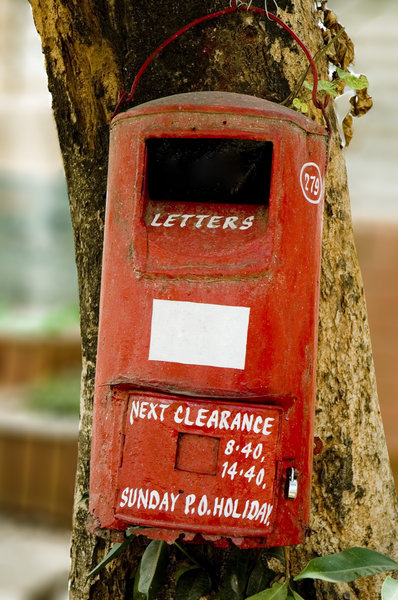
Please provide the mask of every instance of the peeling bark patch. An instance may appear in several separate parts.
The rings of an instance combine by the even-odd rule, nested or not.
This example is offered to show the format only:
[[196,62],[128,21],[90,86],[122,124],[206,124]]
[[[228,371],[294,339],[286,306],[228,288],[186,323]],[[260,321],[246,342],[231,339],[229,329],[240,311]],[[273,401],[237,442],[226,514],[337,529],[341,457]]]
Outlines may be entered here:
[[254,40],[258,38],[258,32],[256,28],[252,25],[246,25],[245,29],[244,30],[244,35],[246,39],[246,40],[250,41]]
[[345,291],[350,290],[353,288],[355,281],[353,275],[349,274],[343,274],[345,275],[341,275],[341,280],[343,288]]
[[358,500],[364,497],[366,493],[366,491],[362,486],[358,485],[356,489],[355,495],[355,499]]
[[343,523],[347,511],[344,500],[344,492],[351,492],[355,491],[355,487],[353,483],[353,471],[352,464],[353,460],[352,453],[352,440],[346,439],[343,446],[338,447],[334,446],[326,450],[322,456],[322,465],[320,475],[320,480],[325,490],[325,507],[337,514],[340,523]]
[[285,11],[288,12],[293,12],[294,10],[295,9],[293,0],[277,0],[278,5],[280,9]]
[[[363,401],[363,406],[362,404],[364,410],[368,415],[371,413],[372,409],[372,400],[369,394],[367,392],[363,397],[364,403]],[[373,360],[372,357],[368,357],[371,359],[371,360],[373,364]]]

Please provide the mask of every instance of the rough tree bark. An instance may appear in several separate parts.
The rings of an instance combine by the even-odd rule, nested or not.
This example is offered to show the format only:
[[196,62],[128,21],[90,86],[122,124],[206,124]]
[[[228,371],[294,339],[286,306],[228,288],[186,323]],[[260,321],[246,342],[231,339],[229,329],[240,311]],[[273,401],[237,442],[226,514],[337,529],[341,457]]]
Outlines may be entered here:
[[[132,598],[132,577],[146,540],[138,539],[125,557],[115,561],[96,579],[85,582],[87,572],[101,559],[109,544],[85,532],[86,504],[78,501],[88,487],[91,425],[106,180],[109,118],[115,103],[118,89],[127,89],[140,65],[157,45],[184,24],[206,13],[226,6],[225,0],[208,0],[204,2],[167,0],[30,0],[36,25],[41,37],[68,185],[79,281],[83,356],[80,444],[72,548],[71,599],[121,599]],[[398,556],[398,526],[396,498],[379,411],[363,288],[353,240],[344,158],[335,135],[327,183],[324,223],[321,287],[316,424],[317,450],[313,479],[312,532],[306,543],[292,551],[293,570],[299,568],[308,558],[356,545],[371,547],[394,557]],[[286,33],[264,18],[240,12],[192,30],[168,49],[147,72],[137,92],[136,103],[173,93],[202,89],[234,91],[256,95],[275,101],[284,99],[306,66],[304,57]],[[323,44],[312,0],[279,0],[279,15],[298,32],[314,54]],[[376,599],[381,582],[367,578],[354,584],[341,586],[311,585],[303,593],[308,598],[326,599],[349,598]],[[171,582],[160,597],[171,598],[173,594]],[[321,116],[314,110],[312,115],[320,121]]]

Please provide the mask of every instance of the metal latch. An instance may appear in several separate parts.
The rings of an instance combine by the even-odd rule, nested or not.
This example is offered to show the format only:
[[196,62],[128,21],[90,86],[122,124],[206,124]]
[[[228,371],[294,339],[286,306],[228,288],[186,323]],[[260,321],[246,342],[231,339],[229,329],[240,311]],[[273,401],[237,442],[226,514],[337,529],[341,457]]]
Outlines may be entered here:
[[287,471],[289,471],[286,489],[286,495],[287,499],[289,499],[293,500],[297,498],[298,493],[298,489],[297,474],[294,468],[292,467]]

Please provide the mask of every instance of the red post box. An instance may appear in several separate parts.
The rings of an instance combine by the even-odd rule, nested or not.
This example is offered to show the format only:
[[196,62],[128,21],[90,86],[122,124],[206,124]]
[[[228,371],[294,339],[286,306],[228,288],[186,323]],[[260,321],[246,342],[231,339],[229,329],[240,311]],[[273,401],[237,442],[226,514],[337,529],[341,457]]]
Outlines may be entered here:
[[145,536],[173,540],[183,533],[188,540],[198,535],[222,545],[229,539],[242,547],[287,545],[302,542],[309,521],[322,212],[328,136],[323,128],[302,115],[265,100],[233,93],[199,92],[162,98],[130,109],[112,120],[91,467],[90,509],[97,527],[123,531],[132,524],[145,526]]

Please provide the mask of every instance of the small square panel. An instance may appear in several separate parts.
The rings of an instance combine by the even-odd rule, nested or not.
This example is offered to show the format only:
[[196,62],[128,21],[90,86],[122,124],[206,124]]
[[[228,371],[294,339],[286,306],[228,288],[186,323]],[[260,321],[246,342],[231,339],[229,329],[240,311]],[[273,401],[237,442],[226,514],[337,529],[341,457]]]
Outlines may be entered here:
[[184,433],[178,433],[177,450],[175,468],[182,471],[186,471],[196,473],[212,475],[216,475],[217,471],[217,467],[220,438]]

